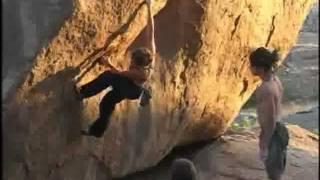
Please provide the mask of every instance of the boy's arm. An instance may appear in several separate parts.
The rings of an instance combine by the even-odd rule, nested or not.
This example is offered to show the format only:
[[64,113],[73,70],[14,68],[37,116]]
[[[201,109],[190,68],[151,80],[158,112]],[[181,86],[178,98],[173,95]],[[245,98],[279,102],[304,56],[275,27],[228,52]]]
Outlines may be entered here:
[[276,116],[275,112],[276,112],[275,108],[276,108],[274,99],[274,95],[270,89],[268,88],[267,87],[261,95],[261,100],[262,100],[259,105],[259,111],[263,113],[264,114],[261,114],[259,118],[264,118],[260,121],[264,122],[261,128],[263,128],[261,136],[261,144],[262,148],[268,148],[268,146],[269,144],[275,129],[276,121]]
[[118,72],[121,71],[114,66],[110,61],[108,61],[110,60],[105,57],[101,57],[98,61],[99,64],[109,68],[112,69],[110,70],[114,72]]
[[155,34],[154,21],[151,8],[152,2],[152,0],[146,0],[146,1],[148,8],[148,22],[146,28],[146,32],[147,36],[146,41],[148,47],[151,51],[152,55],[152,64],[151,62],[152,67],[153,67],[155,60],[156,51],[155,38]]

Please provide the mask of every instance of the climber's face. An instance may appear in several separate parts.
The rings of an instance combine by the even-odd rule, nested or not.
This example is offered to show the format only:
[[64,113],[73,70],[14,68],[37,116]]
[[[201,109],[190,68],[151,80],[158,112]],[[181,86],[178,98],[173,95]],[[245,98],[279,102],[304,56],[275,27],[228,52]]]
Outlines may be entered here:
[[262,67],[254,66],[250,66],[250,69],[253,75],[258,76],[262,76],[264,73],[264,68]]
[[253,75],[257,75],[257,70],[255,66],[250,66],[250,69]]

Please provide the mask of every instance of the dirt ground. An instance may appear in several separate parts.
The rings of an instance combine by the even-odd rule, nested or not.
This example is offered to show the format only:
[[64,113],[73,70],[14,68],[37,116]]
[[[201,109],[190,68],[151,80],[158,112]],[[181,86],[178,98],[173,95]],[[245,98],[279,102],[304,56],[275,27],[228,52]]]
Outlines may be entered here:
[[[176,158],[186,158],[192,160],[198,172],[198,176],[199,180],[268,180],[263,164],[258,157],[258,144],[257,140],[259,128],[255,128],[250,132],[234,133],[230,132],[217,141],[199,144],[181,148],[182,150],[177,149],[169,156],[161,162],[155,167],[147,170],[143,172],[134,174],[118,180],[170,180],[170,168],[172,161]],[[287,156],[287,165],[283,176],[283,180],[301,180],[299,179],[313,180],[317,179],[319,174],[318,151],[319,146],[318,141],[318,136],[311,133],[297,126],[289,125],[290,141]]]

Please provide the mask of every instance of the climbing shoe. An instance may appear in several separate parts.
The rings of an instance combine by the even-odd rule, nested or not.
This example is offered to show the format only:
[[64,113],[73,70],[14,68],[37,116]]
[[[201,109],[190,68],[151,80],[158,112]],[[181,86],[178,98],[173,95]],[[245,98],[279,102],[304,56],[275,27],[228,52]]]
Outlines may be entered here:
[[86,136],[92,136],[97,138],[101,138],[103,135],[103,133],[98,133],[100,134],[92,132],[90,129],[90,127],[86,128],[88,129],[82,129],[81,131],[81,135]]
[[81,130],[81,135],[90,136],[91,136],[89,132],[85,130]]
[[80,102],[83,98],[82,93],[81,95],[80,90],[75,84],[73,88],[76,96],[77,101],[78,99]]

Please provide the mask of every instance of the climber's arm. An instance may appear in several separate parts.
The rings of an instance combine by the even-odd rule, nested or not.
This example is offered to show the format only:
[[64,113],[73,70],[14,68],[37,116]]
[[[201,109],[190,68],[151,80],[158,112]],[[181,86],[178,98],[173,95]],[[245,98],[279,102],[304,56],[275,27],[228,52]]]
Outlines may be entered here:
[[109,60],[109,59],[105,57],[101,57],[98,61],[99,64],[104,66],[110,69],[110,71],[116,72],[120,72],[120,70],[115,67]]
[[148,47],[151,51],[152,55],[152,67],[153,67],[155,59],[156,50],[155,39],[155,35],[154,21],[151,8],[152,0],[146,0],[146,1],[148,8],[148,22],[146,28],[147,37],[146,39],[148,46]]

